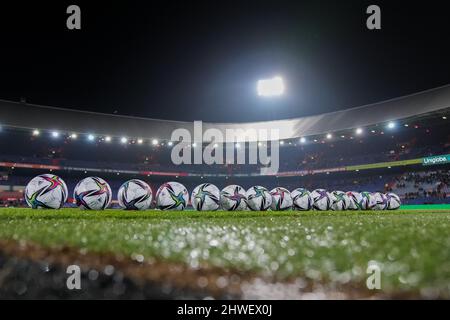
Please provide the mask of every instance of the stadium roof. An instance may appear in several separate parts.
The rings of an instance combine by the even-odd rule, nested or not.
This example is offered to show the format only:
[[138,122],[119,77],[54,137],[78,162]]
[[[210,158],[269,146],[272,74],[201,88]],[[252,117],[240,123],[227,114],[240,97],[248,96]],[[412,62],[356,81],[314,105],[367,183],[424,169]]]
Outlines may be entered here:
[[[242,130],[257,129],[279,129],[279,139],[289,139],[321,134],[374,125],[390,121],[401,120],[419,116],[423,116],[450,108],[450,85],[441,87],[398,98],[363,106],[335,112],[293,119],[261,122],[241,123],[203,123],[203,131],[210,129],[216,129],[223,133],[224,138],[227,129]],[[193,133],[194,123],[124,116],[81,111],[0,100],[0,125],[22,129],[58,130],[62,132],[71,132],[83,134],[88,133],[121,137],[171,140],[171,134],[176,129],[187,129],[190,133],[194,142]],[[252,139],[246,139],[242,135],[237,139],[251,141]],[[216,142],[233,142],[224,140],[216,140]]]

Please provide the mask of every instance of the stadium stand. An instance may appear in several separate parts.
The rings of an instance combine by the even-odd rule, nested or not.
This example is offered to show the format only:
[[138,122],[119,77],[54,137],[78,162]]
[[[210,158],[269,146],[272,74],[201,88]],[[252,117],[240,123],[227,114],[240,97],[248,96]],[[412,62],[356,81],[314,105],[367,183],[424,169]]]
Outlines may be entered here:
[[[265,123],[268,127],[289,126],[290,133],[284,130],[282,144],[279,149],[280,167],[278,173],[273,175],[261,175],[261,164],[174,165],[171,159],[172,147],[165,138],[167,129],[177,125],[189,127],[187,123],[96,114],[0,101],[1,109],[2,129],[0,133],[0,204],[5,205],[23,205],[21,193],[29,180],[37,174],[51,172],[60,175],[68,184],[70,194],[78,180],[86,176],[97,175],[107,180],[115,193],[124,181],[131,178],[139,178],[149,182],[154,192],[163,183],[170,180],[180,181],[191,191],[197,185],[207,180],[221,188],[233,183],[249,188],[254,185],[263,185],[269,188],[282,186],[292,189],[302,186],[309,189],[326,188],[330,190],[381,191],[393,191],[399,194],[405,203],[448,203],[450,136],[448,121],[450,98],[450,85],[417,94],[381,103],[320,116],[295,119],[284,122]],[[61,128],[59,137],[52,137],[52,129],[46,119],[37,121],[32,128],[29,119],[17,116],[22,111],[42,111]],[[154,124],[162,130],[156,135],[159,143],[152,143],[151,135],[140,143],[130,135],[146,133],[134,131],[137,124],[144,125]],[[115,125],[128,133],[129,139],[124,143],[120,143],[120,135],[116,136],[108,144],[101,132],[117,133]],[[81,123],[83,119],[97,119],[100,125],[95,127],[95,139],[87,140],[89,130]],[[222,130],[239,124],[216,124]],[[444,160],[440,162],[424,160],[434,156]],[[349,125],[344,115],[353,117],[353,125]],[[386,121],[395,120],[395,126],[388,128]],[[70,137],[71,132],[78,132],[78,140]],[[327,139],[328,130],[332,128],[333,138]],[[385,115],[377,111],[375,116],[372,110],[385,110]],[[248,145],[244,143],[241,149],[248,152]],[[362,124],[359,134],[354,128]],[[36,128],[40,129],[40,134],[32,134]],[[317,123],[323,124],[322,129],[318,130]],[[4,114],[7,109],[14,114]],[[333,123],[325,126],[325,120]],[[206,143],[197,147],[205,147]]]

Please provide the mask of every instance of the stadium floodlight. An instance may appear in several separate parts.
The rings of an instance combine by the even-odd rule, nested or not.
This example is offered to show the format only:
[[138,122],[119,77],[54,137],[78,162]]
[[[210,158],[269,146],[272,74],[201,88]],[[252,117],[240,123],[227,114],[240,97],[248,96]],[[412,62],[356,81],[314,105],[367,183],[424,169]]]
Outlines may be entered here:
[[357,128],[355,131],[356,134],[359,135],[363,133],[363,129],[361,128]]
[[275,76],[274,78],[268,79],[259,80],[257,83],[257,92],[259,96],[269,97],[274,96],[279,96],[283,94],[285,90],[285,88],[283,80],[280,76]]
[[172,140],[171,142],[170,140],[167,144],[169,145],[167,146],[172,146],[173,144]]
[[159,141],[157,139],[153,139],[152,141],[152,145],[158,145]]
[[280,142],[280,145],[284,145],[284,141],[282,139]]
[[106,136],[105,139],[106,142],[111,142],[111,140],[112,140],[110,136]]
[[443,120],[447,120],[447,117],[445,116],[442,117]]
[[89,141],[94,141],[95,137],[93,136],[95,135],[89,134],[87,138],[88,138]]
[[143,143],[143,139],[138,139],[137,142],[138,144],[142,144]]
[[126,144],[128,141],[129,140],[125,137],[122,137],[120,141],[121,141],[122,144]]
[[409,125],[408,124],[404,124],[404,127],[409,127]]
[[58,138],[59,136],[59,132],[57,131],[53,131],[51,135],[52,135],[53,138]]
[[77,139],[78,136],[76,135],[78,134],[72,133],[69,137],[72,139]]
[[332,137],[333,137],[331,133],[328,133],[326,136],[327,139],[332,139]]
[[33,129],[32,135],[35,136],[39,136],[40,135],[40,131],[36,129],[34,131]]
[[306,142],[306,138],[305,137],[301,137],[300,139],[300,143],[302,143],[302,144]]
[[387,126],[390,130],[391,129],[395,128],[396,124],[395,123],[391,121],[391,123],[390,121]]

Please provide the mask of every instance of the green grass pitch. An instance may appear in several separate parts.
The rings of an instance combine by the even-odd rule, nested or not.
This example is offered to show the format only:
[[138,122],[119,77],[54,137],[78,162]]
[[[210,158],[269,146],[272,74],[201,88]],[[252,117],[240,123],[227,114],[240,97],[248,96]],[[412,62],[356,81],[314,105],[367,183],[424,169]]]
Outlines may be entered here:
[[89,212],[76,209],[49,210],[12,209],[0,209],[0,240],[23,240],[49,247],[63,245],[86,249],[90,252],[113,253],[183,263],[196,268],[203,265],[239,270],[283,281],[300,277],[312,281],[341,284],[349,283],[364,284],[368,276],[366,272],[369,261],[376,261],[382,267],[382,288],[384,292],[426,292],[433,289],[445,297],[450,295],[450,210],[417,210],[354,212],[199,212],[192,211],[176,212],[149,211],[133,212],[110,210],[99,212]]

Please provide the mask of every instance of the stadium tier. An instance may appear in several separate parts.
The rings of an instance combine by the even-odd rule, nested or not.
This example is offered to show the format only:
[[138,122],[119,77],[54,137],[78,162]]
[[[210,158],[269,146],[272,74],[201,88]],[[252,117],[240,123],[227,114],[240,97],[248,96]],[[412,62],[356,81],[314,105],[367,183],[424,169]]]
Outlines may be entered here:
[[[409,96],[377,104],[335,113],[333,127],[325,126],[320,130],[310,123],[330,121],[334,118],[331,114],[292,120],[290,125],[300,126],[295,134],[281,134],[285,139],[279,140],[279,170],[274,173],[263,173],[264,164],[248,164],[251,143],[246,142],[236,143],[236,153],[223,164],[174,164],[172,154],[178,142],[166,140],[164,130],[158,134],[152,132],[154,138],[132,138],[135,128],[125,127],[126,136],[98,134],[108,129],[115,134],[114,124],[142,125],[152,123],[161,126],[174,126],[172,122],[95,114],[22,104],[12,104],[20,107],[13,112],[17,115],[21,109],[44,111],[48,116],[41,119],[56,118],[68,127],[63,130],[50,129],[47,123],[40,123],[43,127],[31,128],[28,122],[13,114],[4,115],[0,142],[1,198],[5,205],[23,201],[21,192],[34,175],[51,172],[60,176],[68,183],[70,196],[77,182],[88,176],[96,176],[106,179],[112,187],[114,202],[119,188],[124,181],[135,178],[147,181],[155,192],[160,185],[168,181],[178,181],[184,184],[190,193],[200,183],[210,182],[221,188],[231,184],[237,184],[247,189],[255,185],[262,185],[270,189],[281,186],[291,190],[302,186],[309,189],[324,188],[331,190],[383,192],[396,191],[405,203],[448,203],[448,166],[450,162],[450,136],[446,103],[450,100],[450,85]],[[102,123],[95,134],[80,126],[81,120],[95,118]],[[353,126],[349,126],[343,115],[356,113],[360,115]],[[376,107],[387,112],[382,117],[387,122],[375,123],[381,116],[368,113]],[[204,151],[210,143],[188,144],[190,149]],[[247,164],[238,164],[238,150],[243,153]],[[274,141],[259,141],[259,146],[270,147]],[[275,121],[264,125],[275,127],[280,126],[280,122]],[[10,102],[2,102],[6,110],[12,106]],[[194,163],[195,152],[191,152],[189,158]],[[225,124],[216,124],[225,131]],[[361,113],[366,113],[368,118],[364,120]],[[240,124],[229,124],[230,129]],[[299,133],[309,133],[299,138]],[[355,128],[359,124],[366,125]]]

